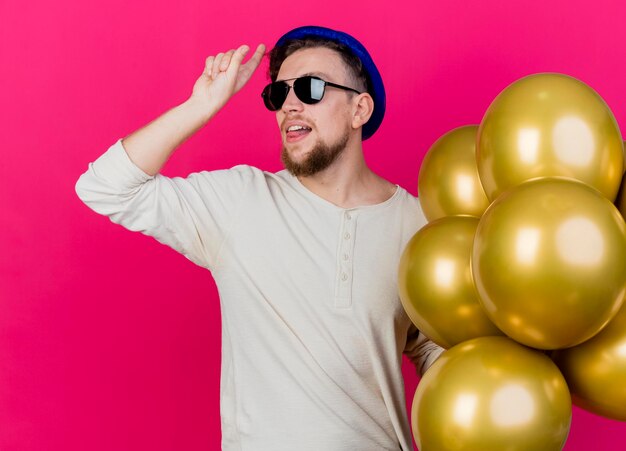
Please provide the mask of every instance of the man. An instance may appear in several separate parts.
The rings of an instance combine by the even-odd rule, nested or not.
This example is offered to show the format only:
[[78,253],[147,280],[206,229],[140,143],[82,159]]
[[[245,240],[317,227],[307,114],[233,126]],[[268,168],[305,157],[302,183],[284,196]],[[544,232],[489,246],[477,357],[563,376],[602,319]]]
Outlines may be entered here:
[[404,312],[397,296],[397,267],[404,245],[425,222],[416,198],[372,172],[365,164],[361,142],[375,132],[384,117],[385,95],[380,75],[364,46],[347,34],[320,27],[301,27],[284,35],[270,54],[270,83],[263,92],[264,102],[276,115],[283,143],[282,158],[288,171],[270,173],[248,166],[189,175],[186,179],[164,177],[158,173],[176,147],[207,123],[250,78],[263,57],[263,44],[244,65],[247,46],[209,57],[189,100],[112,146],[80,178],[76,187],[79,197],[93,209],[129,229],[149,234],[211,271],[220,291],[223,327],[221,388],[222,446],[224,450],[290,450],[411,450],[400,357],[404,351],[423,372],[442,350],[418,333]]

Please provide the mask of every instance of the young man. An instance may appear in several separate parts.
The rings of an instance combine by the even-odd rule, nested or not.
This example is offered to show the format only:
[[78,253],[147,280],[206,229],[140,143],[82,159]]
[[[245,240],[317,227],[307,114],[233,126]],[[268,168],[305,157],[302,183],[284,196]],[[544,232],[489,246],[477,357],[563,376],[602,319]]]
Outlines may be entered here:
[[275,112],[283,143],[282,158],[287,170],[273,174],[245,165],[228,170],[194,173],[185,178],[167,178],[158,173],[171,154],[185,139],[207,123],[250,78],[262,59],[264,48],[261,44],[247,63],[243,64],[247,46],[209,58],[189,100],[117,143],[92,164],[76,185],[77,194],[91,208],[129,229],[151,235],[211,271],[220,291],[222,315],[222,367],[221,388],[222,446],[224,450],[318,451],[411,450],[401,366],[403,350],[423,372],[442,351],[417,331],[404,312],[397,296],[397,266],[405,244],[425,222],[417,198],[373,173],[363,160],[362,141],[374,133],[384,117],[385,95],[381,77],[365,48],[348,34],[320,27],[301,27],[284,35],[270,54],[271,83],[262,93],[267,108]]

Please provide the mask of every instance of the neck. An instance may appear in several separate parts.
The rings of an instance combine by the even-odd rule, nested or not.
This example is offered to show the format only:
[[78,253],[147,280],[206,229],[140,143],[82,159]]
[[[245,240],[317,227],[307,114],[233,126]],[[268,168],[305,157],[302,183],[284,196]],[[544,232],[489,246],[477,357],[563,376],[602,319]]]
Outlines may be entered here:
[[351,208],[362,206],[379,204],[389,199],[396,192],[396,186],[385,180],[373,172],[367,165],[364,158],[361,143],[354,145],[349,145],[333,164],[324,170],[310,176],[298,176],[299,181],[308,189],[322,198],[342,208]]

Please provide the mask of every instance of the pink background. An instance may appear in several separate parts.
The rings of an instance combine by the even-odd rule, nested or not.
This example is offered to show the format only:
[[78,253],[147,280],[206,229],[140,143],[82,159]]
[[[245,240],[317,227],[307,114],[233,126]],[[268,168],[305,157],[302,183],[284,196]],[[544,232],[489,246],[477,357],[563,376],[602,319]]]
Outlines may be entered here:
[[[74,195],[75,180],[110,144],[187,98],[207,56],[241,44],[273,43],[284,31],[303,24],[319,24],[346,30],[359,38],[373,54],[387,86],[388,111],[381,129],[364,147],[372,168],[416,194],[418,168],[426,150],[441,134],[457,126],[479,122],[490,101],[509,83],[532,72],[557,71],[577,77],[597,90],[609,104],[622,128],[626,128],[626,45],[625,6],[617,1],[449,1],[347,2],[317,0],[306,2],[265,1],[109,2],[1,0],[0,5],[0,119],[3,141],[0,183],[0,451],[71,450],[217,450],[220,443],[219,399],[220,327],[217,293],[209,273],[149,238],[129,232],[88,210]],[[170,176],[246,163],[270,170],[279,170],[278,137],[274,116],[263,109],[259,93],[266,80],[265,65],[212,123],[183,146],[163,171]],[[626,425],[575,409],[567,450],[622,450]],[[408,403],[418,382],[406,364]]]

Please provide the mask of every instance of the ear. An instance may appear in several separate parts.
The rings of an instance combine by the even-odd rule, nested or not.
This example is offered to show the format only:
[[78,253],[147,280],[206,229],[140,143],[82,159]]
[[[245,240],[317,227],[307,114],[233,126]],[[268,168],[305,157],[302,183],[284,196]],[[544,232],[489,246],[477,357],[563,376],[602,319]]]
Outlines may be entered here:
[[354,129],[361,128],[370,118],[373,113],[374,107],[374,103],[372,98],[369,93],[362,93],[357,96],[353,99],[353,103],[352,126]]

